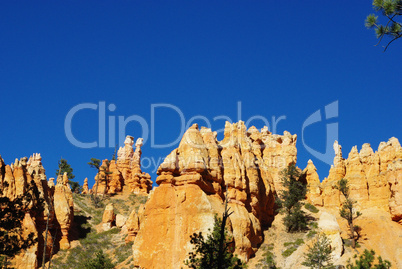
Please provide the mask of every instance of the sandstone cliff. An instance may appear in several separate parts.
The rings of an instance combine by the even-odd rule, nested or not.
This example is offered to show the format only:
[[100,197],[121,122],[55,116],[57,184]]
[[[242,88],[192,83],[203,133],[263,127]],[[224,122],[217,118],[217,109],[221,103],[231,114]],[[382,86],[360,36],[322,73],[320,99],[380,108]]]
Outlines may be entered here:
[[125,146],[119,148],[117,155],[117,161],[113,160],[112,161],[104,160],[102,162],[100,173],[95,176],[95,183],[91,191],[94,193],[96,186],[96,182],[99,181],[97,193],[100,194],[113,194],[124,191],[123,190],[138,194],[148,194],[152,188],[152,182],[149,174],[142,172],[141,167],[141,155],[142,153],[141,148],[143,144],[143,139],[141,138],[137,139],[135,146],[135,152],[133,148],[134,140],[133,136],[127,136],[125,142],[124,141]]
[[318,177],[315,172],[315,167],[311,161],[304,171],[309,187],[309,191],[307,197],[312,204],[329,208],[338,208],[341,204],[343,198],[335,187],[338,181],[343,178],[347,178],[349,185],[351,198],[357,202],[356,206],[358,209],[375,208],[390,212],[392,219],[398,222],[402,220],[402,191],[401,187],[402,173],[402,148],[397,138],[393,137],[387,142],[381,142],[378,148],[378,151],[374,152],[369,144],[364,144],[359,153],[356,146],[352,148],[346,160],[342,156],[342,152],[341,147],[336,140],[334,146],[335,154],[334,163],[329,172],[328,178],[325,178],[320,185]]
[[[24,194],[27,190],[27,185],[33,181],[39,193],[39,198],[43,200],[43,206],[44,210],[40,211],[36,205],[40,201],[33,201],[29,211],[26,213],[22,226],[25,235],[33,232],[38,241],[35,245],[15,257],[13,261],[14,265],[18,268],[37,268],[41,265],[44,246],[46,246],[46,257],[49,258],[53,244],[52,238],[55,238],[55,248],[61,247],[66,248],[68,244],[68,233],[69,225],[63,221],[64,219],[71,223],[73,216],[71,209],[73,205],[71,190],[65,181],[62,188],[57,183],[56,190],[52,178],[47,182],[44,168],[43,168],[40,154],[33,154],[29,159],[25,157],[18,160],[17,158],[14,163],[10,165],[5,165],[3,160],[0,156],[0,185],[2,186],[3,194],[11,200],[15,199],[16,196]],[[56,237],[56,230],[61,229],[63,236],[59,243]],[[59,198],[60,188],[65,195]],[[47,222],[49,225],[48,233],[46,236],[46,228]],[[47,242],[44,241],[47,236]]]
[[[213,226],[215,214],[221,214],[223,210],[223,198],[226,193],[230,199],[229,206],[234,213],[229,218],[229,226],[234,238],[237,253],[241,259],[246,260],[254,254],[262,240],[262,227],[270,224],[274,216],[274,194],[281,188],[279,172],[290,164],[296,162],[296,136],[286,132],[282,135],[275,135],[270,133],[267,128],[263,128],[260,133],[254,126],[247,130],[242,121],[231,124],[226,122],[223,141],[217,142],[216,133],[206,128],[200,128],[195,124],[187,130],[182,139],[178,148],[172,151],[158,169],[156,182],[159,186],[153,190],[143,212],[139,214],[139,230],[136,235],[133,249],[135,265],[146,268],[180,268],[188,252],[193,250],[189,240],[191,234],[200,231],[207,233]],[[137,218],[133,216],[136,223]]]

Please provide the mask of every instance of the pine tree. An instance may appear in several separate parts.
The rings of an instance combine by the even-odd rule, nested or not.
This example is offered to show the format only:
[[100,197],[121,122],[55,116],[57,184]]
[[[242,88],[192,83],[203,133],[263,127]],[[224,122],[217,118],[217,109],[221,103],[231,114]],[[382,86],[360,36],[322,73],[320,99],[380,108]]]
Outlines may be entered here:
[[64,175],[62,174],[67,173],[67,178],[68,176],[70,186],[72,190],[72,192],[77,193],[78,193],[81,191],[81,187],[79,183],[71,180],[75,178],[75,176],[73,173],[73,168],[71,168],[71,167],[65,159],[61,158],[58,163],[58,168],[56,171],[56,178],[60,175]]
[[283,190],[279,194],[276,200],[276,203],[280,209],[281,213],[285,213],[284,224],[288,232],[301,231],[307,229],[307,217],[303,210],[301,206],[302,204],[301,200],[305,198],[307,189],[306,185],[299,181],[300,173],[294,164],[293,164],[288,167],[282,171],[282,180]]
[[215,216],[214,226],[212,232],[205,239],[201,232],[192,234],[190,237],[190,243],[194,245],[195,252],[190,252],[188,259],[184,261],[184,264],[193,269],[210,269],[214,268],[221,269],[240,269],[244,267],[240,259],[233,255],[230,246],[231,241],[228,237],[225,227],[227,218],[234,212],[229,212],[231,208],[227,208],[228,199],[226,195],[225,200],[225,208],[222,220]]
[[[91,168],[95,168],[97,171],[97,175],[101,176],[100,175],[100,160],[95,158],[91,158],[91,162],[88,162],[88,164]],[[100,201],[97,195],[98,187],[99,183],[99,179],[96,181],[95,192],[91,194],[92,200],[96,208],[97,206],[97,209],[100,205],[99,206]]]
[[305,259],[302,265],[310,268],[319,269],[324,269],[334,268],[334,267],[331,261],[332,259],[331,254],[332,250],[331,248],[330,241],[326,235],[320,232],[317,236],[312,246],[308,247],[308,252],[304,255]]
[[110,161],[106,160],[106,166],[101,166],[100,170],[104,176],[105,177],[99,178],[97,179],[100,180],[105,183],[105,187],[104,190],[103,195],[107,195],[106,194],[108,188],[109,176],[114,173],[109,171]]
[[378,12],[381,12],[386,19],[386,24],[380,24],[377,15],[373,14],[368,15],[365,21],[365,26],[370,29],[374,27],[376,35],[379,40],[378,45],[386,35],[392,39],[390,40],[383,50],[386,51],[389,45],[394,41],[402,37],[402,23],[397,21],[402,14],[402,0],[373,0],[373,9]]
[[110,258],[109,258],[104,254],[102,250],[101,250],[97,252],[96,251],[96,256],[92,259],[91,259],[84,263],[85,264],[81,267],[84,269],[112,269],[115,267]]
[[[351,264],[351,263],[350,259],[346,267],[348,269],[387,269],[391,268],[391,263],[387,260],[382,260],[381,256],[378,256],[378,263],[374,265],[375,255],[374,257],[375,253],[374,250],[370,250],[370,251],[366,249],[362,255],[356,260],[355,261],[355,265]],[[357,257],[357,255],[355,255],[355,260]]]
[[356,202],[351,199],[350,197],[350,193],[347,179],[341,179],[336,187],[344,196],[345,200],[340,211],[340,216],[346,220],[350,231],[349,235],[351,240],[352,240],[352,248],[356,248],[356,243],[355,232],[357,232],[359,228],[358,226],[354,225],[354,221],[360,216],[362,215],[360,212],[355,210],[354,205]]

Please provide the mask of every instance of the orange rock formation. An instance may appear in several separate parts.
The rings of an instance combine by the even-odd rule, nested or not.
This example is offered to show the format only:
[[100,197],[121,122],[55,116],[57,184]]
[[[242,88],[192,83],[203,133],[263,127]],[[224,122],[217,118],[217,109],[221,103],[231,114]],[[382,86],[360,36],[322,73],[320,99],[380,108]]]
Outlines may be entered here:
[[70,245],[68,235],[73,219],[74,213],[74,206],[72,193],[69,185],[68,184],[68,180],[67,173],[64,173],[64,175],[58,177],[54,195],[54,207],[56,215],[57,220],[60,226],[62,237],[60,241],[60,249],[69,249]]
[[[71,223],[73,216],[72,208],[73,204],[71,191],[66,181],[55,187],[52,178],[47,183],[45,172],[41,162],[42,159],[40,154],[34,154],[28,159],[25,157],[18,160],[17,158],[14,163],[10,165],[6,165],[0,156],[0,185],[2,186],[3,196],[7,196],[11,201],[17,196],[23,194],[27,191],[28,184],[33,181],[39,193],[40,198],[44,200],[44,211],[39,211],[37,205],[38,201],[33,202],[23,221],[22,226],[25,236],[32,232],[38,240],[36,244],[30,248],[16,256],[13,261],[15,267],[20,268],[38,268],[42,261],[44,246],[46,246],[46,257],[49,258],[53,242],[52,237],[55,238],[56,231],[60,226],[63,236],[59,246],[62,248],[68,244],[68,232],[69,226],[66,222]],[[46,224],[49,223],[49,227],[47,236],[47,240],[45,243],[46,233]],[[55,246],[59,245],[56,241]],[[58,195],[61,193],[65,195]]]
[[90,193],[88,183],[88,178],[85,178],[82,190],[82,192],[80,193],[84,194],[88,194]]
[[154,189],[142,213],[138,213],[140,226],[133,245],[134,261],[137,266],[148,268],[180,268],[188,252],[192,250],[192,246],[189,242],[190,234],[200,231],[206,233],[213,227],[215,214],[221,214],[223,210],[223,198],[226,193],[230,199],[229,206],[234,213],[229,217],[229,226],[233,234],[237,255],[246,261],[257,249],[258,245],[262,240],[262,227],[267,225],[273,220],[274,212],[274,193],[281,188],[279,172],[290,164],[296,162],[296,135],[292,135],[287,132],[282,135],[272,135],[266,127],[259,132],[254,126],[247,130],[243,122],[231,124],[227,122],[225,126],[224,139],[218,143],[216,133],[206,128],[200,128],[195,124],[187,130],[182,139],[178,148],[172,151],[158,169],[156,182],[159,186]]
[[401,186],[402,174],[402,148],[397,138],[393,137],[387,142],[381,142],[376,153],[374,152],[369,144],[364,144],[359,153],[356,146],[352,148],[346,160],[342,156],[341,146],[335,141],[334,146],[335,154],[334,163],[329,172],[328,177],[321,184],[317,181],[318,175],[314,174],[315,168],[311,161],[304,171],[310,188],[309,189],[308,198],[312,204],[328,207],[332,207],[336,208],[340,206],[343,198],[335,187],[338,181],[343,178],[347,179],[349,184],[351,198],[357,202],[356,207],[359,209],[371,208],[375,207],[391,213],[392,219],[397,222],[402,220],[402,190]]
[[112,194],[123,191],[123,188],[128,191],[138,194],[147,194],[152,188],[152,182],[150,179],[150,175],[141,171],[141,146],[143,145],[142,138],[137,139],[135,146],[135,152],[133,148],[134,140],[133,136],[127,136],[125,142],[125,146],[119,149],[117,155],[117,161],[111,160],[113,161],[103,160],[102,163],[102,167],[100,173],[95,176],[95,183],[92,189],[93,194],[96,188],[96,183],[99,179],[99,183],[97,193],[100,194]]

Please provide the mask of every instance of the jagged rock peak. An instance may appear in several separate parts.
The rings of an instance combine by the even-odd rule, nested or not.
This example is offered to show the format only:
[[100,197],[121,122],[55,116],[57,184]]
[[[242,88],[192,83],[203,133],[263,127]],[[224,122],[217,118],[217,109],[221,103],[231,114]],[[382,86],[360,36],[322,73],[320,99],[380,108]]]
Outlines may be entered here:
[[[246,260],[254,254],[262,240],[262,226],[268,225],[272,222],[274,214],[274,200],[275,192],[281,188],[281,177],[280,172],[290,164],[296,162],[296,145],[297,136],[285,131],[283,135],[272,135],[266,127],[259,131],[254,127],[246,128],[245,123],[241,121],[236,123],[225,122],[224,137],[222,141],[216,141],[217,133],[210,129],[193,124],[184,134],[179,146],[168,155],[158,169],[156,182],[159,186],[154,189],[145,207],[144,216],[133,247],[135,264],[147,268],[179,268],[187,252],[191,250],[190,245],[183,246],[183,242],[187,242],[190,235],[194,232],[200,231],[204,232],[211,228],[215,213],[221,214],[223,210],[223,198],[225,194],[229,199],[231,208],[234,212],[228,219],[236,246],[236,252],[241,258]],[[167,250],[162,255],[155,255],[161,247]]]
[[[97,194],[112,194],[122,192],[124,188],[133,193],[140,194],[148,194],[152,187],[152,182],[149,174],[142,172],[141,167],[141,157],[142,153],[141,148],[143,144],[143,138],[138,138],[135,144],[135,152],[133,148],[134,142],[134,136],[127,136],[124,143],[124,147],[120,147],[117,153],[117,161],[113,160],[112,161],[104,160],[102,162],[102,166],[108,168],[100,171],[99,175],[95,175],[95,183],[91,190],[87,191],[93,193],[97,190]],[[96,182],[99,178],[103,179],[107,178],[107,185],[105,180],[101,180],[96,188]]]

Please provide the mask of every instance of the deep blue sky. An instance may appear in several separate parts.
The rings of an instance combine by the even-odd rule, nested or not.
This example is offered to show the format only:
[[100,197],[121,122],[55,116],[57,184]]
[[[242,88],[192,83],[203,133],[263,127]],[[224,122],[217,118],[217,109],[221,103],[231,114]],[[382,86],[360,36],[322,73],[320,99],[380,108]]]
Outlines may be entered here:
[[[338,123],[340,144],[346,157],[353,145],[368,143],[376,150],[379,143],[393,136],[402,139],[401,114],[402,40],[393,44],[385,54],[378,45],[373,32],[364,28],[364,19],[372,10],[370,1],[294,1],[168,1],[35,1],[1,1],[0,9],[0,153],[8,164],[16,159],[40,151],[48,177],[54,176],[58,160],[62,155],[72,166],[79,182],[88,177],[92,186],[95,172],[86,165],[90,158],[111,158],[115,146],[109,146],[106,132],[106,148],[81,149],[71,144],[66,137],[64,123],[69,110],[82,103],[115,105],[115,111],[106,110],[106,119],[135,116],[143,118],[150,127],[152,104],[169,104],[182,112],[186,122],[193,116],[200,115],[211,121],[214,131],[224,128],[224,120],[212,120],[217,116],[226,116],[237,122],[238,103],[241,102],[241,118],[245,121],[257,115],[267,118],[272,125],[272,117],[286,116],[285,120],[279,121],[276,132],[282,134],[285,129],[298,135],[298,166],[304,168],[310,157],[316,163],[321,180],[328,175],[329,166],[311,155],[301,141],[302,123],[314,112],[335,101],[339,102],[339,117],[311,125],[304,133],[306,144],[324,153],[326,145],[326,123]],[[173,142],[180,133],[181,122],[178,114],[172,108],[157,108],[155,112],[155,142],[159,144]],[[72,120],[72,131],[75,137],[84,142],[96,141],[98,136],[98,111],[87,109],[78,112]],[[165,157],[176,145],[160,149],[151,147],[151,133],[143,148],[143,157],[156,160]],[[143,134],[139,122],[127,123],[126,133],[137,138]],[[150,173],[155,182],[154,166],[143,170]],[[252,122],[258,129],[264,125],[262,121],[256,120]],[[201,119],[198,125],[206,125]]]

